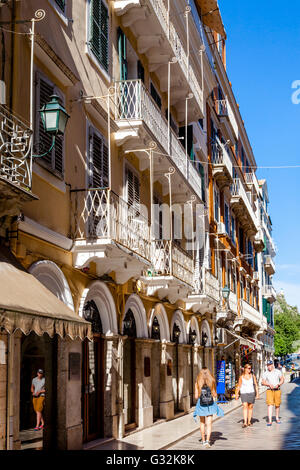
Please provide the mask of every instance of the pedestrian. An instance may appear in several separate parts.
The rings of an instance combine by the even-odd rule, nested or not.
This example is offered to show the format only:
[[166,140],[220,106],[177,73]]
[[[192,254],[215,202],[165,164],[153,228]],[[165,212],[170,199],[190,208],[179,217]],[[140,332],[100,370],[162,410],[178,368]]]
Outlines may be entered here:
[[245,428],[252,425],[253,406],[255,402],[255,398],[259,399],[258,387],[256,378],[252,371],[252,367],[249,363],[244,366],[243,374],[240,376],[236,390],[235,397],[237,401],[240,393],[241,400],[243,405],[243,423],[242,427]]
[[33,396],[33,405],[37,420],[36,421],[36,425],[35,429],[36,431],[44,428],[44,421],[42,412],[43,412],[45,397],[46,390],[45,389],[45,383],[44,372],[41,368],[37,371],[37,375],[32,381],[31,392]]
[[[195,385],[195,398],[197,401],[194,413],[194,419],[197,420],[196,416],[200,416],[200,429],[203,447],[211,447],[210,440],[212,429],[212,418],[215,413],[218,416],[224,416],[223,409],[219,408],[216,402],[217,401],[216,382],[214,378],[207,367],[203,367],[198,374]],[[206,427],[206,434],[205,431],[205,425]]]
[[271,426],[272,424],[273,407],[275,404],[275,409],[276,423],[279,424],[281,423],[279,416],[280,407],[281,401],[281,392],[280,388],[284,381],[284,377],[281,371],[277,369],[275,369],[273,361],[269,360],[267,363],[267,371],[263,374],[262,381],[262,385],[267,386],[266,398],[266,402],[268,407],[268,419],[267,426]]

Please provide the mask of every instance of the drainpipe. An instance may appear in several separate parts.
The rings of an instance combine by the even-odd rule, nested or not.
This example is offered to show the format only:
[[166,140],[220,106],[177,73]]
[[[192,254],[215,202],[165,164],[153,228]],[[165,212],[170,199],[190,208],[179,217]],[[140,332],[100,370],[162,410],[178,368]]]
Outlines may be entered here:
[[12,30],[11,39],[11,58],[10,79],[10,91],[9,106],[12,111],[13,103],[13,85],[14,79],[13,81],[14,75],[14,62],[15,42],[15,33],[14,35],[15,29],[16,9],[15,4],[15,0],[12,0],[11,20],[12,22],[11,26]]
[[9,433],[8,418],[8,402],[9,404],[8,396],[9,388],[8,384],[9,380],[9,364],[10,356],[9,339],[10,335],[11,334],[7,333],[7,343],[6,352],[7,356],[6,363],[6,417],[5,436],[5,449],[8,450],[8,437]]

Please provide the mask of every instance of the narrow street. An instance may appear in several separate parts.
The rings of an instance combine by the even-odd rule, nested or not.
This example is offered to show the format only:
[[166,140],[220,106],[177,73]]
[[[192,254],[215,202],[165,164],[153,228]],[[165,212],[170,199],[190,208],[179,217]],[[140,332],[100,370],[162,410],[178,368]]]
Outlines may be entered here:
[[[254,408],[253,427],[242,429],[242,409],[240,408],[213,423],[213,430],[211,440],[211,449],[216,450],[300,450],[300,378],[292,383],[286,383],[282,388],[282,402],[280,414],[281,424],[276,424],[274,415],[272,427],[266,427],[267,419],[267,408],[265,402],[265,394],[262,394],[260,399],[256,401]],[[170,450],[206,450],[199,441],[200,437],[200,431],[199,431],[169,447]]]

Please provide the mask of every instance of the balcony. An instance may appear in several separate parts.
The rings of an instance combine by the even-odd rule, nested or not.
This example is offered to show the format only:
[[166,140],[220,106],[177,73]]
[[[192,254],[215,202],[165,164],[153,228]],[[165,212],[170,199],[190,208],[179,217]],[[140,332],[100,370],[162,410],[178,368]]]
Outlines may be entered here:
[[258,230],[258,228],[254,211],[248,196],[241,180],[237,178],[235,178],[231,187],[231,205],[233,210],[238,217],[243,228],[248,234],[249,237],[256,234]]
[[0,186],[1,196],[7,199],[16,199],[21,202],[29,201],[37,198],[31,193],[32,179],[32,162],[31,158],[32,136],[32,132],[20,119],[15,116],[4,106],[0,105]]
[[262,292],[263,297],[269,302],[272,303],[276,301],[277,295],[275,290],[273,286],[269,285],[271,286],[264,286]]
[[273,261],[271,256],[270,255],[266,255],[264,259],[264,263],[265,271],[268,273],[266,274],[273,275],[275,272],[275,265]]
[[233,181],[233,167],[232,162],[228,153],[225,148],[225,146],[220,142],[218,138],[216,138],[216,142],[213,143],[211,147],[212,151],[212,155],[211,159],[213,176],[218,183],[220,190],[227,186],[231,185]]
[[258,231],[255,236],[253,242],[256,252],[261,252],[263,251],[265,247],[265,243],[263,231],[261,227],[258,227]]
[[227,118],[229,117],[228,113],[227,100],[223,99],[225,100],[215,100],[215,106],[216,112],[219,118],[223,118],[223,117]]
[[195,280],[195,288],[194,293],[190,295],[185,299],[186,305],[186,309],[191,310],[195,312],[205,313],[209,312],[213,313],[219,304],[220,300],[220,289],[219,280],[215,277],[209,271],[202,267],[202,271],[199,277],[199,279]]
[[[168,123],[145,87],[141,80],[129,80],[115,83],[115,120],[120,130],[115,133],[115,138],[117,145],[124,145],[127,140],[127,148],[137,149],[138,147],[145,148],[144,134],[146,134],[149,142],[155,140],[160,149],[163,154],[168,154]],[[170,163],[176,168],[179,176],[177,182],[173,185],[174,189],[179,188],[184,184],[187,190],[192,190],[197,196],[200,201],[202,196],[202,185],[201,178],[190,159],[187,157],[184,149],[173,130],[171,128],[170,137],[170,155],[160,159],[158,154],[154,159],[154,177],[162,183],[166,187],[168,182],[163,174],[169,170]],[[149,159],[145,152],[137,152],[137,155],[140,160],[140,170],[145,170],[149,164]]]
[[138,52],[147,55],[149,62],[149,70],[157,74],[161,82],[166,82],[167,78],[167,64],[171,57],[175,57],[177,61],[176,69],[172,75],[172,86],[181,92],[181,102],[183,113],[185,105],[184,100],[190,89],[193,95],[192,106],[198,109],[196,119],[203,117],[203,91],[200,87],[197,75],[192,67],[182,42],[172,21],[173,7],[169,15],[164,0],[131,0],[129,1],[114,1],[114,12],[122,18],[122,22],[125,27],[130,27],[137,40],[137,44]]
[[252,172],[250,172],[245,174],[245,180],[247,185],[250,191],[254,186],[255,192],[258,195],[260,191],[256,175]]
[[71,190],[72,214],[71,231],[74,242],[73,255],[73,263],[76,268],[87,270],[91,270],[91,263],[96,263],[96,274],[100,277],[115,272],[116,276],[116,282],[122,284],[126,282],[132,277],[141,275],[145,269],[149,268],[151,264],[150,228],[147,219],[142,216],[137,209],[130,205],[109,189],[89,189],[85,190]]
[[247,326],[251,328],[260,329],[262,324],[262,320],[260,312],[254,308],[254,307],[244,300],[242,300],[241,303],[241,316],[243,317],[244,321],[243,326]]

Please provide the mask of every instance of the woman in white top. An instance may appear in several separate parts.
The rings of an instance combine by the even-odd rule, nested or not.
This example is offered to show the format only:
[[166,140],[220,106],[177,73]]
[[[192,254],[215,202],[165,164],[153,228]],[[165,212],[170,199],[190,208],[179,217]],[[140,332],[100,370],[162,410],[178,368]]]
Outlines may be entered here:
[[236,401],[239,397],[239,392],[243,405],[243,414],[244,420],[242,428],[246,428],[248,426],[252,426],[252,421],[253,407],[255,400],[259,398],[258,392],[258,388],[256,378],[251,372],[252,368],[250,364],[245,364],[243,373],[240,377],[236,391]]

